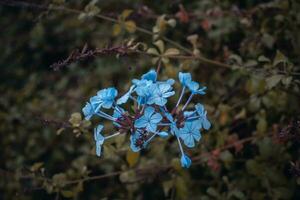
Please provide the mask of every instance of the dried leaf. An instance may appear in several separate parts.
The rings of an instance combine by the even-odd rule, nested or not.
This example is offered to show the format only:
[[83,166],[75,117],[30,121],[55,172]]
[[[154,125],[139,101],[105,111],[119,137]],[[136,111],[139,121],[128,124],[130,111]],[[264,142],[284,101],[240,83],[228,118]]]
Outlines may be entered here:
[[133,167],[138,162],[140,153],[138,152],[134,152],[130,150],[128,150],[126,156],[127,163],[128,163],[130,167]]

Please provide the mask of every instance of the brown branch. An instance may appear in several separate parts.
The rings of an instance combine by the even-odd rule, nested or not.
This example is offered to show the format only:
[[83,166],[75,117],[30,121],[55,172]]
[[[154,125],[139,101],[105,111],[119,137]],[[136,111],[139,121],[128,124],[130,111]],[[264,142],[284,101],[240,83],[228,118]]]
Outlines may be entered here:
[[122,56],[127,55],[132,45],[126,45],[110,47],[99,49],[101,48],[97,48],[93,50],[88,50],[88,48],[86,44],[85,45],[81,50],[79,50],[77,49],[71,52],[71,53],[66,59],[56,62],[49,67],[56,71],[60,70],[61,68],[71,64],[72,63],[87,59],[92,57],[101,56],[114,55],[118,55]]

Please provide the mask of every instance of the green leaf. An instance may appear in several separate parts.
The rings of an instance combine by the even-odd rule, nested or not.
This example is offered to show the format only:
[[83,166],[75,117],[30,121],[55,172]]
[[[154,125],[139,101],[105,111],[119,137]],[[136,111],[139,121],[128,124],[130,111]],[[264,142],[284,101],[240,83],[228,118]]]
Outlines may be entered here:
[[149,48],[147,51],[148,54],[156,55],[160,55],[158,51],[154,48]]
[[272,156],[275,151],[275,147],[271,139],[266,137],[264,138],[262,139],[264,140],[259,141],[258,144],[260,154],[262,157],[267,159],[268,158]]
[[209,187],[206,192],[211,196],[217,198],[221,197],[220,196],[219,192],[214,188],[213,187]]
[[283,77],[283,75],[274,75],[266,79],[266,81],[268,89],[272,89],[274,87],[280,82]]
[[262,43],[267,47],[271,49],[272,48],[273,48],[275,41],[274,37],[272,35],[265,33],[264,35],[263,33],[262,39]]
[[278,50],[277,49],[276,55],[273,62],[273,66],[276,66],[281,63],[286,63],[288,61],[285,55],[283,54]]
[[233,155],[227,150],[222,152],[221,152],[220,156],[220,160],[221,160],[226,163],[229,163],[233,161]]
[[60,192],[64,197],[69,198],[70,198],[74,196],[74,192],[69,190],[63,190]]
[[30,168],[30,171],[35,172],[39,170],[44,164],[43,162],[36,162],[38,163],[34,163]]
[[123,24],[125,25],[125,29],[130,33],[134,33],[136,30],[136,26],[135,22],[130,20],[131,21],[127,21]]
[[121,173],[119,177],[121,182],[125,183],[126,182],[134,181],[136,179],[136,175],[134,171],[126,171],[122,173]]
[[59,188],[64,187],[66,182],[67,178],[66,174],[62,173],[57,173],[59,174],[56,174],[52,177],[53,185],[59,187]]
[[258,176],[262,175],[264,173],[263,170],[262,166],[254,160],[252,159],[248,160],[247,160],[246,164],[246,168],[248,172],[248,173]]
[[266,132],[267,130],[267,122],[265,118],[261,117],[260,117],[256,126],[257,131],[262,134]]
[[120,25],[118,24],[114,24],[113,27],[113,31],[112,32],[113,36],[116,36],[120,34],[122,30]]
[[162,183],[165,196],[167,196],[169,192],[172,188],[174,185],[174,181],[172,180],[168,180],[170,181],[165,181]]
[[285,86],[289,86],[291,83],[293,79],[293,77],[291,76],[287,77],[285,77],[281,80],[282,82]]
[[259,56],[258,61],[261,62],[268,62],[266,63],[271,62],[271,60],[265,56],[264,55],[260,55],[262,56]]
[[178,49],[174,48],[170,48],[166,50],[164,54],[166,56],[173,56],[181,54],[180,53],[180,51]]
[[167,24],[171,26],[173,29],[176,25],[176,20],[174,19],[169,19],[167,22]]
[[179,198],[180,199],[182,199],[186,198],[186,197],[188,193],[188,189],[186,181],[180,176],[178,176],[175,181],[175,186],[177,194]]
[[196,34],[195,34],[188,36],[187,39],[192,45],[194,49],[195,48],[197,47],[198,35]]
[[153,43],[155,44],[153,45],[157,46],[161,54],[162,53],[163,53],[165,48],[164,43],[162,40],[159,40]]
[[121,17],[124,21],[127,17],[131,16],[130,15],[133,11],[134,10],[126,9],[122,12]]

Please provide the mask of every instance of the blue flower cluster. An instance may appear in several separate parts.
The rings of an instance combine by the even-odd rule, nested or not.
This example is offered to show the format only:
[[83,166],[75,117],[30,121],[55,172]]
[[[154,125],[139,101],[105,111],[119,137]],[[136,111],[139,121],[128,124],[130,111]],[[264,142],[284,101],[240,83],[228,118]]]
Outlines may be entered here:
[[[122,96],[117,99],[118,91],[114,88],[108,88],[98,91],[96,96],[91,97],[89,101],[82,110],[87,120],[95,115],[108,120],[112,121],[118,132],[108,136],[103,136],[102,133],[104,126],[98,125],[94,130],[94,137],[96,144],[96,155],[101,156],[101,147],[105,140],[121,134],[130,134],[130,147],[132,151],[137,152],[146,147],[153,138],[157,136],[163,138],[167,138],[170,136],[176,137],[179,147],[181,155],[181,166],[187,168],[191,166],[191,159],[184,152],[182,143],[189,148],[193,148],[197,142],[201,139],[201,129],[208,130],[211,125],[206,115],[207,113],[203,105],[199,103],[195,105],[194,110],[186,111],[187,107],[195,94],[204,95],[207,87],[203,87],[198,83],[193,81],[190,73],[185,73],[179,72],[179,78],[182,88],[179,98],[174,108],[170,112],[166,106],[168,99],[176,93],[173,90],[173,85],[175,82],[172,78],[165,81],[157,81],[157,73],[153,70],[151,70],[140,78],[132,80],[132,85],[128,91]],[[134,106],[130,112],[121,107],[124,104],[131,100]],[[179,106],[186,92],[190,94],[183,106]],[[109,114],[108,109],[113,111]]]

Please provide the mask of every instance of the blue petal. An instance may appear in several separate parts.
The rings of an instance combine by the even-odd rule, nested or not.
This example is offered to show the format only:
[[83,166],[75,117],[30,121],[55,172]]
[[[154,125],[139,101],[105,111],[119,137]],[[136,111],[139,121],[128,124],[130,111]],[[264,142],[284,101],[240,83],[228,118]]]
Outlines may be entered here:
[[101,133],[104,127],[102,125],[98,125],[94,130],[94,140],[101,143],[101,144],[103,143],[105,139],[102,135]]
[[184,142],[185,145],[190,148],[193,148],[195,145],[194,139],[192,135],[190,134],[181,134],[180,136]]
[[150,70],[150,71],[143,75],[142,78],[143,79],[147,80],[151,80],[151,81],[155,82],[157,78],[157,74],[156,71],[152,70]]
[[157,124],[153,123],[148,123],[147,127],[146,125],[146,130],[150,132],[155,133],[157,129]]
[[132,134],[130,137],[130,142],[131,140],[130,147],[133,152],[137,152],[141,150],[141,148],[136,146],[137,145],[135,145],[138,133],[134,133],[136,134]]
[[160,97],[156,97],[155,99],[154,97],[154,101],[156,105],[163,106],[167,103],[167,100],[164,98]]
[[173,91],[169,91],[171,92],[167,92],[162,95],[164,96],[162,97],[167,98],[174,95],[176,93]]
[[146,127],[149,123],[147,119],[143,116],[142,117],[136,120],[134,124],[135,127],[138,128],[142,128]]
[[183,86],[187,86],[188,83],[192,81],[191,76],[191,74],[189,73],[185,73],[179,72],[179,79],[181,83]]
[[196,110],[200,116],[203,115],[205,110],[203,105],[199,103],[198,102],[195,106]]
[[205,130],[209,130],[211,126],[211,124],[208,119],[205,118],[204,120],[203,118],[202,125]]
[[100,142],[96,142],[96,155],[100,157],[101,155],[102,143]]
[[153,114],[155,111],[155,109],[153,107],[149,106],[150,107],[146,107],[144,113],[144,115],[146,119],[150,119]]
[[156,123],[156,124],[160,122],[162,119],[162,117],[160,113],[155,113],[155,114],[151,116],[151,123]]
[[187,83],[187,87],[194,93],[198,91],[197,90],[199,89],[199,84],[197,82],[193,81]]
[[92,105],[92,103],[91,105],[88,101],[84,107],[83,107],[82,111],[84,115],[86,120],[89,120],[95,113],[95,111]]
[[120,105],[126,103],[130,97],[132,92],[134,91],[132,90],[136,87],[135,86],[131,86],[128,92],[126,93],[121,97],[117,100],[117,104]]
[[181,157],[181,166],[184,168],[189,168],[190,167],[192,162],[190,158],[185,154],[184,153]]
[[161,137],[164,138],[168,137],[168,133],[163,131],[163,132],[156,133]]

